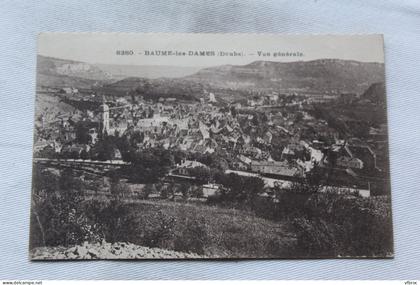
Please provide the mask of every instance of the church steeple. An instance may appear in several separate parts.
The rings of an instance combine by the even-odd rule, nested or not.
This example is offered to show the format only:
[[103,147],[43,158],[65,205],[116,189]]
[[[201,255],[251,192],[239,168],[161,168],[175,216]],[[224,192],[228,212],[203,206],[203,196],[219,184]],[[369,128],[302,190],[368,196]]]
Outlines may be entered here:
[[102,103],[99,108],[100,116],[100,132],[102,135],[109,132],[109,107],[106,103],[105,96],[103,96]]

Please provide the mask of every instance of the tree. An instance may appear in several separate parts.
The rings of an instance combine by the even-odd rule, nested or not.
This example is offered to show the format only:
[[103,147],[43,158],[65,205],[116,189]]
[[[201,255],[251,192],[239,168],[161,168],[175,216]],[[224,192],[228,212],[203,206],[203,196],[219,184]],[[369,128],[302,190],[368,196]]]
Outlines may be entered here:
[[141,198],[146,200],[147,198],[148,200],[149,195],[155,191],[156,187],[155,188],[154,184],[146,184],[144,188],[143,189],[142,195]]
[[186,200],[189,198],[190,192],[189,194],[190,185],[188,183],[182,182],[184,183],[180,183],[177,189],[177,192],[181,193],[183,197],[184,200]]
[[303,116],[301,112],[297,112],[296,115],[294,122],[297,123],[301,122],[303,120]]
[[236,117],[238,112],[237,111],[235,107],[233,106],[231,106],[230,110],[233,117]]
[[291,191],[295,193],[307,194],[311,194],[316,193],[320,191],[322,185],[322,181],[324,177],[324,173],[323,171],[319,166],[315,165],[311,172],[306,174],[306,176],[302,178],[300,175],[296,176],[296,181],[292,183]]
[[263,180],[257,177],[246,177],[231,173],[226,175],[222,174],[217,174],[215,178],[217,182],[223,185],[226,189],[222,191],[222,195],[227,199],[232,201],[241,202],[252,202],[258,195],[264,191],[264,184]]
[[80,122],[76,124],[76,139],[79,144],[87,144],[91,141],[91,137],[89,134],[89,129],[86,125],[85,122]]
[[111,171],[110,173],[109,171],[110,185],[110,192],[114,200],[120,200],[120,199],[125,197],[128,191],[128,187],[125,185],[121,184],[120,179],[120,174],[116,171]]
[[92,155],[95,159],[103,161],[110,160],[114,159],[114,152],[117,147],[112,136],[105,136],[102,140],[98,142],[92,150]]
[[89,159],[89,153],[84,149],[81,151],[80,158],[84,160]]
[[208,168],[204,167],[200,166],[202,167],[196,167],[188,169],[188,172],[190,176],[195,177],[198,183],[202,183],[203,184],[208,182],[210,178],[210,171]]
[[244,184],[243,186],[245,191],[247,191],[246,193],[246,197],[248,202],[254,202],[257,197],[260,194],[264,191],[264,184],[263,180],[257,177],[246,177],[244,180]]
[[149,149],[138,152],[132,153],[130,160],[132,164],[131,167],[131,179],[139,183],[155,183],[162,177],[167,174],[170,168],[173,164],[173,158],[169,151],[162,148],[155,148],[153,149]]

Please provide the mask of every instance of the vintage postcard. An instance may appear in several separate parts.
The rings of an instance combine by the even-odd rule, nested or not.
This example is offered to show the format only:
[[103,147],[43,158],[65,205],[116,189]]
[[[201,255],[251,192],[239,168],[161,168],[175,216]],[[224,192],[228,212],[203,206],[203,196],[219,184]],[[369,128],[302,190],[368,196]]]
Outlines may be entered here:
[[383,40],[382,35],[305,35],[75,33],[42,33],[38,39],[36,104],[35,112],[30,252],[31,260],[70,259],[202,259],[265,258],[393,258],[393,248]]

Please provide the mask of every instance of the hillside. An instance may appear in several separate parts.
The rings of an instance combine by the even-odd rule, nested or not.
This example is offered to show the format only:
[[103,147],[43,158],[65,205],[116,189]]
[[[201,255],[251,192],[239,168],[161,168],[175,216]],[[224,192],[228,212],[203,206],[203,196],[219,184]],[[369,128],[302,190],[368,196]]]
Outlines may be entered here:
[[155,79],[158,78],[175,78],[184,77],[195,73],[199,71],[203,67],[185,66],[175,66],[167,65],[163,66],[145,65],[126,65],[104,64],[96,64],[100,69],[110,74],[112,74],[113,78],[120,80],[129,77],[134,77]]
[[38,86],[57,87],[89,88],[96,85],[100,85],[104,82],[111,82],[112,76],[108,73],[103,71],[94,65],[82,62],[60,59],[38,55],[37,60],[37,82]]
[[373,84],[361,95],[361,99],[367,99],[376,104],[383,105],[387,104],[386,103],[385,88],[385,86],[383,82],[378,82]]
[[302,61],[296,62],[282,62],[256,61],[246,65],[241,66],[227,65],[216,67],[205,68],[193,75],[185,77],[185,79],[208,84],[214,87],[240,89],[246,89],[250,88],[261,89],[300,90],[323,92],[334,90],[339,90],[342,92],[352,92],[361,93],[373,83],[384,80],[384,65],[380,63],[367,63],[354,61],[333,59],[322,59],[306,62]]
[[161,97],[166,98],[175,98],[182,100],[197,101],[203,94],[205,87],[202,83],[186,80],[181,78],[177,79],[164,78],[156,79],[152,79],[133,77],[129,77],[111,84],[108,84],[98,88],[96,91],[107,95],[120,96],[132,95],[138,96],[142,96],[146,99],[154,99],[156,100]]

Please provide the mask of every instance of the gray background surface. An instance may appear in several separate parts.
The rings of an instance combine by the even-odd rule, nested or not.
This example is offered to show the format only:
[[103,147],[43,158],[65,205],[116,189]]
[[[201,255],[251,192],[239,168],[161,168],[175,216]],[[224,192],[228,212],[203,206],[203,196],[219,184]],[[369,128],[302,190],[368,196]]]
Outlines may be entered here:
[[[420,143],[420,56],[420,1],[369,1],[365,0],[343,1],[320,0],[304,1],[136,1],[40,1],[0,1],[0,215],[0,279],[208,279],[420,279]],[[348,33],[383,33],[385,37],[385,50],[391,161],[395,252],[395,260],[291,260],[235,261],[222,262],[216,261],[164,261],[29,262],[27,255],[28,245],[31,178],[32,134],[35,88],[36,34],[43,31],[167,32],[302,33]]]

